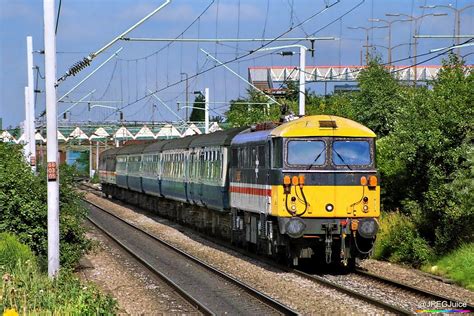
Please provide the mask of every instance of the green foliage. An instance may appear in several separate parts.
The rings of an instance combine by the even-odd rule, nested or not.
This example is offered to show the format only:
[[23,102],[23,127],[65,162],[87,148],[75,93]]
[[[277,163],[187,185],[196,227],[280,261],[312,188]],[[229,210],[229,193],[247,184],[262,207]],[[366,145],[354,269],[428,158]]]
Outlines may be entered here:
[[413,222],[406,216],[397,212],[384,214],[380,219],[380,228],[376,241],[374,257],[377,259],[384,259],[399,263],[408,263],[416,266],[420,266],[428,262],[432,258],[433,254],[431,249],[423,238],[421,238]]
[[195,98],[193,106],[193,109],[190,116],[190,121],[195,122],[204,121],[205,119],[205,111],[203,110],[205,107],[205,96],[201,94],[198,94]]
[[102,294],[94,285],[81,283],[72,273],[62,270],[57,278],[51,279],[40,271],[30,249],[25,245],[20,243],[15,236],[8,234],[0,234],[0,258],[9,258],[6,265],[0,264],[0,273],[2,277],[0,281],[0,302],[2,307],[0,311],[13,310],[26,314],[71,314],[75,315],[114,314],[117,310],[117,305],[114,299],[107,295]]
[[423,269],[428,272],[447,277],[453,280],[457,283],[474,292],[474,243],[470,243],[462,245],[457,249],[440,258],[432,265],[426,265]]
[[[230,108],[226,114],[227,120],[233,127],[248,126],[257,123],[268,121],[278,121],[280,116],[280,108],[278,105],[274,104],[266,97],[256,90],[248,90],[249,98],[241,98],[231,101]],[[296,109],[296,104],[289,101],[284,101],[289,104],[292,109]],[[270,105],[260,104],[251,104],[254,103],[266,103],[267,101]]]
[[12,270],[18,261],[22,264],[29,260],[31,261],[35,261],[35,258],[32,252],[27,245],[22,244],[15,236],[5,232],[0,234],[0,268],[6,270]]
[[380,64],[378,59],[372,59],[364,70],[360,72],[358,79],[360,90],[355,101],[355,107],[357,120],[371,129],[380,137],[384,136],[391,132],[396,124],[400,107],[403,102],[403,96],[400,91],[401,87],[397,80],[390,74],[387,68]]
[[379,169],[382,175],[384,188],[383,203],[386,209],[400,208],[404,213],[410,215],[423,237],[434,246],[437,253],[442,254],[464,242],[473,241],[474,213],[472,205],[473,196],[472,171],[473,165],[472,130],[474,123],[474,76],[472,72],[466,75],[462,63],[453,55],[445,63],[436,80],[432,82],[433,90],[423,88],[413,89],[406,88],[407,102],[400,106],[399,119],[391,134],[378,141]]
[[[39,175],[35,176],[25,161],[21,151],[21,146],[4,143],[0,142],[0,231],[5,231],[13,233],[18,236],[21,241],[26,244],[42,259],[47,258],[47,193],[46,174],[44,169],[39,168]],[[62,267],[73,267],[81,256],[89,247],[89,242],[85,237],[85,229],[81,224],[86,215],[86,209],[80,204],[80,197],[73,187],[73,179],[76,174],[73,167],[60,165],[60,258]]]

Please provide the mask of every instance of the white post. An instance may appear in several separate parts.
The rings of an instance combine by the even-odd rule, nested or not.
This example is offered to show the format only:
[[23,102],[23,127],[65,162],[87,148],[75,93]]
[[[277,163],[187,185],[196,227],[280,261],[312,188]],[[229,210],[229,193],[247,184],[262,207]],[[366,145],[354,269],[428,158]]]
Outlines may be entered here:
[[97,141],[96,144],[96,155],[95,174],[97,174],[99,169],[99,141]]
[[92,170],[93,172],[92,166],[93,168],[92,150],[92,141],[90,141],[89,152],[89,177],[91,178],[93,177],[93,173]]
[[205,110],[204,108],[205,114],[205,134],[208,134],[209,132],[209,88],[205,88]]
[[31,36],[27,36],[27,58],[28,90],[28,100],[29,100],[27,108],[28,115],[27,116],[28,134],[26,138],[30,149],[30,158],[29,162],[34,173],[36,170],[36,151],[35,134],[36,130],[35,125],[35,115],[34,80],[34,76],[33,72],[34,68],[33,57],[33,44]]
[[56,76],[56,53],[55,30],[55,0],[43,0],[44,16],[44,37],[45,59],[45,79],[46,101],[47,131],[47,166],[48,214],[47,218],[48,226],[48,274],[51,278],[57,275],[59,268],[59,193],[58,160],[57,117],[56,88],[55,90]]
[[302,46],[300,46],[300,62],[299,83],[299,115],[300,117],[305,115],[305,67],[306,47]]
[[23,129],[23,134],[24,138],[23,142],[24,146],[24,153],[26,161],[29,162],[31,151],[30,153],[29,136],[29,113],[28,108],[29,106],[28,87],[24,87],[25,110],[25,117]]

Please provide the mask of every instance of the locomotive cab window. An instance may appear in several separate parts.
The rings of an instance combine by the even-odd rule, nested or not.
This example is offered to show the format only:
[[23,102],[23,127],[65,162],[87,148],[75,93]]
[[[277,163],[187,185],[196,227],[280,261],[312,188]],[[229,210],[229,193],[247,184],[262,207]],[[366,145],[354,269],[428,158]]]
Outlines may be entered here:
[[287,163],[290,165],[318,166],[324,165],[326,161],[326,145],[324,141],[318,140],[290,140],[287,144]]
[[370,147],[370,142],[363,140],[349,140],[339,141],[333,141],[332,156],[332,160],[334,165],[339,166],[343,166],[347,165],[356,166],[370,165],[372,163]]

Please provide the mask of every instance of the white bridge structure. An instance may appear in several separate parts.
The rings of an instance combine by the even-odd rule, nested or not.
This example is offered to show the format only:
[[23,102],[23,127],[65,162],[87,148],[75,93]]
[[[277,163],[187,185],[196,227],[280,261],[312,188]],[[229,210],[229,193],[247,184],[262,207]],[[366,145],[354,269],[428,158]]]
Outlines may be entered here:
[[[299,68],[294,66],[266,66],[258,67],[248,67],[248,73],[249,81],[256,86],[264,91],[275,90],[282,82],[293,81],[298,81],[300,72]],[[366,68],[366,66],[357,66],[305,66],[305,76],[306,82],[352,82],[356,81],[360,71]],[[419,66],[415,67],[405,66],[393,66],[387,67],[390,71],[398,80],[405,81],[429,81],[435,79],[441,67],[439,64],[434,66]]]
[[[96,123],[84,122],[76,122],[69,124],[59,124],[58,129],[58,140],[59,144],[78,143],[86,144],[99,141],[106,142],[111,142],[144,141],[177,138],[204,133],[204,126],[203,122],[175,123],[136,122],[118,124]],[[23,131],[19,130],[17,134],[13,131],[4,130],[0,132],[0,141],[4,142],[23,143],[26,139]],[[43,127],[36,132],[35,137],[37,145],[46,143],[45,129]],[[214,132],[222,129],[217,122],[212,122],[209,128],[209,132]]]

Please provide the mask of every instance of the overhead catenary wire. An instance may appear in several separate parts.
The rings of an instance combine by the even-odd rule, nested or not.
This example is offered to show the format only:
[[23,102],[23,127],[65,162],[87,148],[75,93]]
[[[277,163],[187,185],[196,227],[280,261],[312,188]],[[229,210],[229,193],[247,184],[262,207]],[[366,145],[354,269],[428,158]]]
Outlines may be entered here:
[[[222,62],[222,64],[216,65],[188,77],[188,79],[196,77],[206,73],[210,71],[223,65],[231,63],[242,59],[269,45],[278,39],[284,36],[292,31],[296,28],[307,23],[316,17],[325,12],[336,5],[340,3],[340,0],[335,1],[335,2],[328,4],[322,9],[316,12],[301,22],[294,26],[288,29],[277,36],[271,41],[269,41],[252,51],[236,57],[232,59]],[[336,18],[335,22],[336,21],[345,16],[363,4],[366,0],[362,0],[353,7],[348,11]],[[182,79],[169,84],[161,89],[157,89],[154,93],[160,92],[169,88],[177,85],[185,81]],[[150,94],[146,94],[146,95],[118,109],[121,110],[138,102],[146,98]],[[334,24],[334,21],[328,23],[324,26],[315,31],[312,35],[316,34],[330,25]]]

